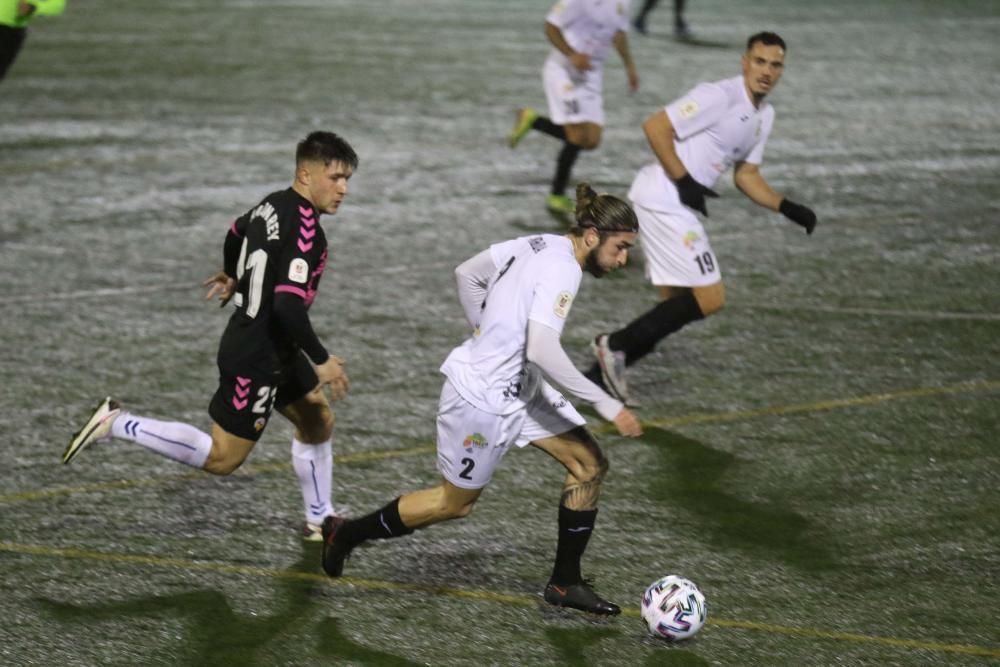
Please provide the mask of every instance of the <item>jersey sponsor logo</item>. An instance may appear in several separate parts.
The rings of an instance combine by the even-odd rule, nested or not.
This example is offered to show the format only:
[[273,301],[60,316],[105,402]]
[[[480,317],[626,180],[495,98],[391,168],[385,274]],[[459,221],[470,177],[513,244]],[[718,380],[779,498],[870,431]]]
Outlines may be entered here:
[[504,399],[509,400],[517,399],[521,393],[523,385],[519,377],[518,379],[510,380],[507,386],[502,393]]
[[307,261],[301,258],[295,258],[290,262],[289,269],[288,278],[293,282],[305,284],[309,278],[309,267]]
[[543,237],[533,237],[529,240],[529,244],[531,248],[536,254],[547,247],[547,245]]
[[279,226],[277,214],[273,206],[269,202],[264,202],[254,209],[251,215],[252,218],[261,218],[265,223],[267,235],[267,241],[279,240]]
[[698,104],[695,100],[686,100],[679,105],[679,112],[682,119],[689,119],[695,116],[699,112],[700,108]]
[[470,453],[476,448],[481,449],[488,447],[488,440],[480,433],[476,432],[466,437],[463,442],[463,448]]
[[567,291],[562,291],[557,297],[554,306],[554,313],[559,317],[565,319],[569,313],[573,299],[573,295]]
[[694,249],[695,244],[700,240],[700,236],[694,231],[687,231],[682,238],[682,241],[685,247],[690,250]]

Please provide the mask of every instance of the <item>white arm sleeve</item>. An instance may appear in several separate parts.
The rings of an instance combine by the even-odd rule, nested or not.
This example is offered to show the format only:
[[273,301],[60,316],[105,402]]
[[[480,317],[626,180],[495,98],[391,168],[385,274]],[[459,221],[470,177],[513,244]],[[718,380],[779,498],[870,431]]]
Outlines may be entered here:
[[588,379],[575,367],[561,346],[558,331],[534,320],[528,320],[526,355],[527,359],[541,369],[545,375],[575,397],[591,403],[600,416],[610,422],[619,414],[624,405]]
[[487,293],[490,279],[496,270],[490,249],[486,249],[459,265],[454,271],[457,283],[459,300],[465,313],[466,318],[470,325],[474,327],[478,326],[482,305]]

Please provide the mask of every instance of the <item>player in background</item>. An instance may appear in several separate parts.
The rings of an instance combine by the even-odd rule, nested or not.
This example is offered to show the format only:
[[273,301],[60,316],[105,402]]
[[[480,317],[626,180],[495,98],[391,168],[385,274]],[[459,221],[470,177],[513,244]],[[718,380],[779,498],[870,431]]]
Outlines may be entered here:
[[811,234],[818,220],[812,210],[772,190],[759,171],[775,112],[765,100],[783,74],[786,46],[780,35],[764,31],[749,37],[743,58],[741,76],[699,85],[648,118],[642,127],[658,161],[639,170],[628,193],[639,219],[648,279],[657,287],[662,302],[615,333],[597,335],[593,347],[597,360],[585,375],[595,381],[603,381],[604,386],[623,401],[629,401],[625,369],[649,353],[660,340],[689,323],[717,312],[725,302],[720,266],[696,211],[707,217],[706,197],[718,197],[711,187],[722,173],[733,165],[735,186],[757,205],[777,211]]
[[204,282],[210,286],[206,299],[218,298],[223,306],[232,298],[236,308],[223,334],[218,350],[219,386],[210,403],[211,435],[185,423],[162,421],[124,411],[119,402],[107,397],[69,444],[62,458],[66,464],[92,443],[109,438],[129,440],[169,458],[217,475],[228,475],[242,464],[263,432],[274,408],[296,427],[291,449],[293,467],[300,481],[306,513],[305,540],[320,541],[322,520],[333,513],[331,499],[333,462],[331,436],[335,418],[322,387],[329,386],[333,400],[340,400],[348,391],[348,380],[339,357],[330,355],[314,332],[308,313],[327,263],[327,241],[319,216],[336,213],[346,195],[348,183],[359,161],[350,145],[335,133],[316,131],[297,144],[294,180],[290,188],[272,193],[233,223],[224,241],[224,269]]
[[623,61],[631,92],[639,89],[639,78],[628,47],[629,0],[604,1],[598,0],[559,0],[547,15],[544,30],[553,47],[543,67],[543,80],[550,117],[541,116],[532,108],[520,109],[508,141],[514,148],[530,130],[535,129],[562,142],[550,193],[546,198],[546,207],[554,213],[569,214],[574,211],[574,203],[565,193],[573,166],[581,150],[594,150],[600,143],[604,118],[602,89],[603,85],[603,66],[609,47],[614,46]]
[[54,16],[63,13],[65,6],[65,0],[0,0],[0,81],[4,78],[7,71],[17,57],[27,37],[27,26],[38,15]]
[[562,349],[559,338],[585,270],[598,278],[624,265],[637,233],[637,219],[627,203],[609,194],[597,194],[584,182],[577,187],[576,224],[566,235],[543,234],[497,243],[456,268],[459,298],[474,334],[451,352],[440,369],[445,376],[437,419],[438,468],[444,478],[437,486],[403,495],[365,517],[348,521],[332,516],[324,522],[323,568],[331,576],[341,576],[345,560],[354,547],[367,540],[400,537],[436,523],[467,516],[510,446],[534,445],[561,463],[567,470],[558,511],[558,539],[554,569],[543,596],[547,602],[600,614],[618,614],[620,607],[598,596],[582,578],[580,561],[594,527],[601,484],[608,469],[607,460],[576,409],[542,377],[542,373],[577,398],[587,401],[624,436],[641,436],[641,427],[634,414],[579,372]]
[[[674,34],[676,39],[681,40],[690,40],[693,36],[687,23],[684,18],[684,13],[686,0],[673,0],[674,28]],[[649,14],[656,6],[660,0],[644,0],[643,5],[636,17],[633,24],[637,32],[644,34],[648,33],[646,23]]]

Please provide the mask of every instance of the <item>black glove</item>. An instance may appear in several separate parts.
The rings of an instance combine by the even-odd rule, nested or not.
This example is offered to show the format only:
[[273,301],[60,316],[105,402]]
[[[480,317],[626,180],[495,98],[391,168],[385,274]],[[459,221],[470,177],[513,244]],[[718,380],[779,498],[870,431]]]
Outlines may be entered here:
[[716,198],[719,196],[716,192],[704,186],[695,180],[689,173],[685,173],[681,178],[675,181],[680,200],[685,205],[694,210],[699,211],[704,215],[708,216],[705,199],[706,196]]
[[817,219],[815,213],[809,208],[785,198],[781,202],[779,208],[779,212],[796,224],[804,227],[808,235],[811,235],[817,223]]

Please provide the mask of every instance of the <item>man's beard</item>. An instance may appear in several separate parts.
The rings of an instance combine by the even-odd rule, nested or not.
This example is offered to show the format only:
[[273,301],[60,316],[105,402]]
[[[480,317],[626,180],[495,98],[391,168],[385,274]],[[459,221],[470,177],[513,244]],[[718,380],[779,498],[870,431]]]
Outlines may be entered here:
[[600,247],[600,246],[590,251],[586,257],[584,267],[582,268],[596,278],[601,278],[608,274],[609,270],[605,269],[599,265],[597,258],[597,251]]

